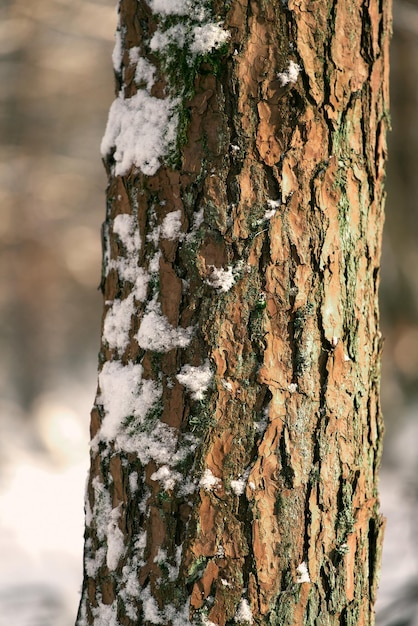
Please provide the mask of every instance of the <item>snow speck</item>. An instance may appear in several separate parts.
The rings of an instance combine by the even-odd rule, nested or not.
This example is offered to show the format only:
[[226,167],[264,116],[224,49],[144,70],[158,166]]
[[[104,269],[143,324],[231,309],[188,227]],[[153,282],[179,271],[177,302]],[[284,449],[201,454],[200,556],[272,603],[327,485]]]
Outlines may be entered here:
[[243,598],[239,604],[235,615],[235,619],[237,622],[253,624],[253,617],[251,609],[247,599]]
[[311,582],[306,562],[304,560],[297,568],[297,572],[298,576],[296,580],[296,583],[301,584],[307,582]]
[[221,383],[223,387],[227,390],[231,392],[233,391],[233,386],[230,382],[225,379],[221,379]]
[[193,331],[193,327],[184,328],[171,326],[166,317],[162,315],[160,305],[154,298],[148,305],[140,326],[137,336],[138,345],[145,350],[152,350],[158,352],[167,352],[175,348],[183,348],[189,345]]
[[217,268],[211,264],[208,268],[211,272],[207,282],[209,285],[222,292],[226,292],[230,290],[234,284],[236,279],[234,273],[234,268],[230,265],[227,269],[221,268]]
[[106,130],[101,145],[101,151],[103,158],[114,149],[115,175],[125,175],[134,164],[145,174],[150,176],[155,174],[161,164],[161,160],[174,140],[177,127],[177,116],[174,111],[177,101],[169,98],[161,99],[150,96],[146,90],[140,90],[130,98],[124,98],[121,93],[111,105]]
[[221,480],[217,477],[215,477],[210,469],[206,469],[201,479],[200,478],[199,486],[200,486],[207,491],[211,491],[215,488],[221,484]]
[[202,366],[196,366],[186,365],[181,368],[180,373],[176,376],[181,385],[182,385],[191,392],[191,397],[195,400],[202,400],[213,376],[210,366],[209,361],[206,361]]
[[290,60],[288,66],[286,70],[282,72],[277,74],[278,80],[279,78],[280,83],[283,87],[287,85],[296,83],[299,74],[301,70],[300,66],[292,60]]
[[179,238],[181,234],[182,223],[181,219],[182,215],[181,210],[169,212],[165,217],[161,225],[160,235],[163,239],[174,240]]
[[297,391],[298,387],[299,386],[295,383],[290,383],[288,386],[288,391],[293,394],[294,393]]

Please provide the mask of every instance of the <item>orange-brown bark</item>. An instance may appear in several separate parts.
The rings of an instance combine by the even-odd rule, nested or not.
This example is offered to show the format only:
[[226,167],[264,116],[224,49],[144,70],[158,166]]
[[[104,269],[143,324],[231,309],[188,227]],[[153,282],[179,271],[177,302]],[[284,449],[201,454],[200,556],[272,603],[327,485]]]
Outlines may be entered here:
[[[288,6],[259,0],[233,0],[227,4],[215,2],[215,12],[231,35],[219,70],[208,57],[194,76],[194,93],[187,101],[189,117],[180,167],[163,166],[150,178],[133,169],[124,177],[112,175],[112,161],[109,157],[108,223],[110,263],[123,253],[112,225],[121,212],[135,217],[141,241],[137,267],[150,268],[152,231],[172,211],[181,211],[181,237],[159,240],[158,302],[172,329],[195,328],[189,345],[160,352],[140,347],[135,339],[148,303],[137,302],[129,333],[130,341],[122,355],[103,341],[101,362],[141,363],[144,379],[163,385],[158,420],[174,429],[181,448],[188,432],[195,436],[195,448],[180,470],[195,481],[194,493],[155,479],[161,462],[141,463],[134,449],[124,453],[110,441],[107,451],[93,449],[88,498],[93,517],[87,528],[86,560],[103,547],[95,517],[102,484],[109,494],[126,546],[114,571],[104,559],[92,576],[87,570],[78,625],[91,624],[104,603],[121,624],[247,624],[239,607],[248,606],[253,624],[296,626],[304,624],[372,625],[383,525],[378,509],[377,482],[382,430],[379,402],[380,334],[378,324],[377,295],[382,225],[390,7],[373,0],[364,5],[355,0],[289,0]],[[141,25],[146,21],[151,32],[156,27],[145,2],[125,0],[120,4],[127,48],[141,44]],[[199,401],[176,378],[183,366],[201,367],[208,361],[214,378]],[[105,302],[127,298],[130,288],[111,269],[103,279]],[[123,567],[133,571],[140,588],[127,599]],[[105,416],[99,400],[92,416],[92,438],[99,433]],[[234,276],[226,290],[215,281],[220,271]],[[136,557],[138,537],[147,532],[142,558]],[[292,63],[300,65],[300,75],[283,80]],[[149,601],[144,589],[155,599],[154,617],[144,607]],[[194,230],[194,215],[203,208],[203,223]],[[161,96],[165,82],[163,73],[153,89]],[[125,89],[136,91],[127,71]],[[134,490],[132,472],[139,478]]]

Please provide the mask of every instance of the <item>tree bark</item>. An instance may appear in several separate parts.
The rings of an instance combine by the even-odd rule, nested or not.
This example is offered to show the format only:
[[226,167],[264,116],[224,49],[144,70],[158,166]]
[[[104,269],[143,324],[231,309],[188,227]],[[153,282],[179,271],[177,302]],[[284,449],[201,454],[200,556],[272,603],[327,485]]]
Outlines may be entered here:
[[[104,314],[98,392],[91,420],[92,452],[86,503],[84,581],[77,625],[159,624],[358,625],[373,624],[383,525],[378,509],[377,478],[381,448],[382,426],[379,402],[379,333],[377,299],[383,208],[383,186],[388,100],[389,3],[352,0],[290,0],[284,3],[238,0],[198,4],[171,3],[121,0],[119,10],[118,44],[115,53],[119,107],[136,102],[137,94],[163,120],[162,106],[171,102],[166,125],[176,131],[170,139],[153,130],[158,162],[154,164],[137,148],[147,141],[146,116],[143,134],[135,138],[133,158],[114,117],[103,143],[109,178],[103,269]],[[200,37],[209,22],[215,39],[210,43]]]

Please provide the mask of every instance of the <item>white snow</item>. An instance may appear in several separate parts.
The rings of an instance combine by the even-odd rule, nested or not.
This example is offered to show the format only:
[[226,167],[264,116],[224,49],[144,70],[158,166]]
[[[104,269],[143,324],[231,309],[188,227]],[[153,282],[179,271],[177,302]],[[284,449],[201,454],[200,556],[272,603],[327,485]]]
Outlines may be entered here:
[[277,74],[277,76],[280,82],[281,86],[285,86],[288,84],[292,84],[296,83],[299,74],[301,70],[300,66],[292,60],[290,60],[288,66],[286,70],[282,72]]
[[195,400],[202,400],[207,389],[213,377],[209,361],[207,360],[203,365],[199,366],[184,365],[176,376],[181,385],[191,392],[191,397]]
[[96,401],[104,407],[105,415],[102,425],[95,439],[99,441],[113,441],[120,433],[124,419],[130,416],[145,418],[147,413],[161,397],[163,389],[151,380],[142,380],[142,365],[130,363],[123,365],[118,362],[106,362],[99,375],[100,395]]
[[124,550],[124,536],[118,525],[118,521],[121,513],[120,509],[121,505],[114,507],[110,513],[110,518],[107,529],[107,544],[108,548],[106,558],[106,562],[107,566],[111,571],[116,569]]
[[161,307],[155,297],[148,305],[136,337],[139,346],[145,350],[151,350],[159,352],[167,352],[175,348],[184,348],[188,346],[191,340],[193,331],[193,327],[185,328],[172,326],[166,317],[161,314]]
[[119,354],[123,354],[129,342],[129,333],[131,326],[131,319],[135,312],[134,301],[134,295],[131,294],[123,300],[116,299],[108,310],[105,317],[103,331],[103,340],[106,341],[111,349],[116,348]]
[[295,383],[290,383],[288,386],[288,388],[289,392],[293,394],[294,393],[297,391],[298,387],[299,386]]
[[116,600],[111,604],[105,604],[99,601],[97,607],[92,607],[92,611],[94,619],[94,626],[120,626],[117,617],[117,602]]
[[154,85],[155,81],[156,68],[146,59],[141,57],[136,60],[136,68],[134,78],[134,80],[137,86],[141,86],[144,82],[146,85],[146,89],[149,93],[153,85]]
[[277,211],[277,209],[270,209],[264,213],[263,220],[269,220],[273,218]]
[[131,493],[133,494],[137,491],[138,487],[138,474],[136,471],[132,471],[129,475],[129,484]]
[[168,465],[164,465],[151,475],[151,480],[160,482],[163,486],[164,490],[169,491],[173,489],[177,483],[183,481],[183,476],[179,472],[173,471]]
[[217,268],[211,264],[208,268],[211,272],[209,278],[208,276],[207,282],[209,285],[222,292],[226,292],[230,290],[234,284],[236,279],[234,274],[235,274],[234,268],[229,265],[227,269],[221,268]]
[[152,595],[148,585],[146,588],[142,590],[140,596],[143,606],[142,606],[144,617],[145,622],[149,621],[153,624],[163,624],[163,618],[158,608],[156,601]]
[[174,240],[180,238],[182,226],[182,214],[181,210],[169,212],[165,217],[161,225],[160,235],[163,239]]
[[137,221],[135,217],[129,214],[118,214],[113,221],[113,232],[117,234],[121,242],[129,255],[137,254],[141,247],[139,229],[137,226]]
[[150,42],[150,47],[152,51],[159,51],[163,50],[170,45],[174,45],[179,48],[183,48],[186,42],[187,28],[182,24],[177,24],[162,32],[157,30],[154,34]]
[[207,491],[211,491],[215,488],[221,484],[221,480],[217,477],[215,477],[210,469],[206,469],[204,472],[202,477],[199,482],[199,486]]
[[113,67],[116,72],[120,72],[122,64],[123,54],[123,49],[122,34],[119,22],[117,29],[115,33],[115,45],[112,54],[112,59]]
[[104,136],[101,143],[101,151],[103,158],[114,149],[115,169],[115,175],[125,175],[134,164],[145,174],[149,176],[154,175],[160,166],[162,157],[167,153],[169,147],[175,139],[177,127],[176,100],[170,98],[160,99],[152,96],[145,90],[140,90],[130,98],[125,98],[121,92],[111,106]]
[[242,598],[238,606],[235,616],[235,620],[238,622],[242,622],[252,624],[253,622],[253,617],[252,612],[250,606],[248,602],[245,598]]
[[165,16],[170,15],[186,15],[190,12],[191,8],[191,4],[190,0],[148,0],[148,3],[151,9],[155,13],[160,14]]
[[190,47],[191,51],[197,54],[203,54],[219,47],[229,39],[230,35],[229,31],[222,28],[220,24],[208,23],[202,26],[194,26],[192,33],[192,42]]
[[232,480],[230,481],[231,489],[236,495],[241,496],[245,491],[246,483],[246,479],[242,477],[236,480]]
[[296,583],[300,584],[308,582],[311,582],[309,574],[307,565],[305,561],[304,561],[297,567],[297,571],[298,577],[297,575]]

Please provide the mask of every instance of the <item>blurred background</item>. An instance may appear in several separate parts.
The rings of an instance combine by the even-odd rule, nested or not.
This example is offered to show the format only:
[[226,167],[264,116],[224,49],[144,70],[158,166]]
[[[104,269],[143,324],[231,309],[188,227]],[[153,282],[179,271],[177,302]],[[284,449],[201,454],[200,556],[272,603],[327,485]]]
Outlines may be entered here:
[[[88,460],[88,424],[96,386],[96,358],[99,346],[101,296],[97,288],[100,278],[100,226],[104,216],[106,180],[98,149],[113,96],[112,54],[116,21],[115,0],[0,0],[0,361],[0,626],[72,626],[76,615],[82,571],[83,497]],[[384,347],[382,393],[387,432],[381,483],[382,509],[388,519],[378,611],[378,624],[386,626],[418,626],[418,144],[418,3],[395,0],[392,51],[392,132],[389,139],[387,216],[382,264],[381,309]]]

